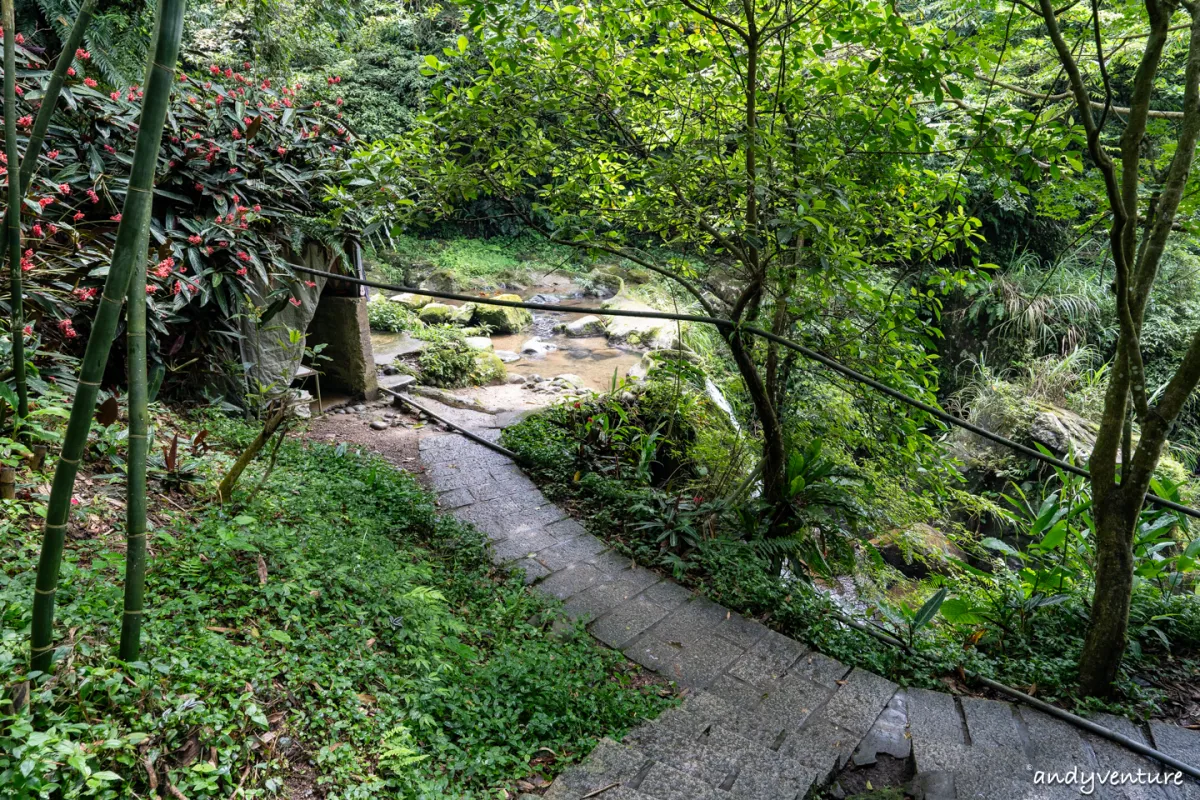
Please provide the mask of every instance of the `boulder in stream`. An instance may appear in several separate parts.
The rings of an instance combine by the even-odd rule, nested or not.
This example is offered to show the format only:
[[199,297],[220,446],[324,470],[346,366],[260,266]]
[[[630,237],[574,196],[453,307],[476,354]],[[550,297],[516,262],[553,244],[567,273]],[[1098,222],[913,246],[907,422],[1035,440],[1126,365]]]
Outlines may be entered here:
[[495,350],[494,352],[501,361],[506,364],[513,363],[521,360],[521,356],[514,352],[506,350]]
[[455,308],[447,304],[439,303],[428,303],[421,308],[418,314],[420,320],[428,324],[444,324],[450,322],[454,314]]
[[[647,317],[606,316],[604,320],[606,334],[611,342],[658,349],[675,349],[678,345],[678,322]],[[646,304],[617,295],[603,304],[605,308],[635,311],[654,312],[658,310]]]
[[451,320],[452,323],[463,326],[469,325],[477,309],[476,303],[466,303],[457,307],[452,315]]
[[478,336],[469,336],[465,338],[466,345],[471,349],[482,352],[489,352],[494,350],[494,346],[490,337]]
[[[495,333],[508,334],[517,333],[532,322],[532,314],[526,309],[484,305],[479,305],[475,310],[472,322],[477,325],[488,325]],[[501,294],[492,299],[513,302],[521,302],[521,298],[514,294]]]
[[407,292],[395,295],[390,298],[390,301],[400,303],[414,310],[419,309],[431,302],[431,298],[421,295],[417,295]]
[[528,340],[522,345],[521,354],[541,356],[556,349],[555,345],[543,341],[537,338],[533,338]]
[[456,275],[449,270],[440,269],[433,272],[421,282],[420,288],[434,291],[445,292],[454,292],[461,288],[461,284]]
[[603,320],[594,315],[587,315],[571,322],[565,324],[565,331],[568,337],[588,337],[601,336],[605,334],[605,326]]

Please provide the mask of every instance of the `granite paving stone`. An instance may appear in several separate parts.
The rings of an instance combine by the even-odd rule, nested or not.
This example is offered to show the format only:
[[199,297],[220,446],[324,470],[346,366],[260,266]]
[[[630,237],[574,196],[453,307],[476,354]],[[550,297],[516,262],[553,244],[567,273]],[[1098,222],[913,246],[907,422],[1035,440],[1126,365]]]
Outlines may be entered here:
[[573,597],[565,603],[564,610],[574,619],[583,619],[587,622],[591,622],[614,608],[631,599],[641,591],[641,587],[631,582],[605,576],[603,579]]
[[824,717],[815,715],[804,727],[787,735],[778,749],[779,754],[814,768],[821,783],[828,781],[835,771],[846,765],[862,736],[843,729]]
[[668,725],[658,725],[652,722],[636,729],[625,736],[623,741],[645,753],[652,759],[667,765],[702,781],[708,786],[718,787],[733,774],[736,765],[732,760],[708,747],[697,738]]
[[[712,638],[713,631],[725,618],[727,611],[719,605],[702,597],[694,596],[674,609],[648,633],[663,642],[690,643],[702,638]],[[738,649],[731,643],[727,643],[727,649]]]
[[895,693],[858,746],[853,756],[854,763],[860,767],[876,763],[878,754],[884,753],[898,759],[907,759],[911,753],[911,741],[907,730],[906,693],[902,690]]
[[1022,744],[1013,713],[1013,708],[1009,703],[975,697],[964,697],[959,700],[966,720],[967,732],[971,742],[974,746],[1020,748]]
[[442,492],[438,495],[437,500],[438,505],[441,510],[446,511],[452,510],[473,504],[476,500],[471,491],[466,488],[459,488]]
[[685,686],[703,688],[720,676],[739,653],[735,645],[715,639],[687,644],[665,642],[647,633],[622,650],[630,659]]
[[833,693],[828,687],[817,684],[797,675],[788,675],[777,684],[775,689],[767,692],[755,711],[755,724],[764,730],[774,734],[799,730],[813,713],[827,704]]
[[661,800],[720,800],[728,794],[719,791],[702,780],[660,762],[654,762],[637,787],[638,791]]
[[585,535],[558,542],[540,553],[538,559],[542,563],[550,570],[555,571],[580,563],[586,563],[587,559],[604,551],[607,547],[602,541],[592,535]]
[[552,573],[537,584],[538,589],[559,599],[564,600],[589,588],[603,578],[602,574],[592,566],[588,564],[572,564]]
[[846,678],[823,709],[821,714],[844,729],[863,734],[867,732],[898,688],[893,682],[865,670],[856,668]]
[[590,626],[590,632],[598,639],[613,648],[620,649],[669,613],[667,609],[654,603],[643,593],[632,598],[609,612]]
[[731,674],[740,679],[755,684],[766,684],[778,679],[808,650],[796,641],[768,629],[761,639],[755,643],[738,659],[730,670]]
[[818,652],[810,650],[800,657],[787,672],[792,675],[796,675],[831,688],[837,688],[839,682],[850,672],[850,668],[843,664]]
[[547,526],[547,530],[557,539],[567,539],[582,535],[586,533],[585,527],[575,520],[568,517]]
[[909,688],[906,692],[906,709],[910,734],[914,742],[920,741],[953,744],[966,744],[962,721],[953,697],[948,694],[920,688]]
[[726,617],[717,627],[714,633],[722,638],[735,644],[744,649],[751,647],[766,635],[768,629],[760,623],[735,612],[727,612]]
[[670,610],[688,601],[694,596],[692,592],[676,583],[669,581],[663,581],[646,590],[646,597],[653,602]]

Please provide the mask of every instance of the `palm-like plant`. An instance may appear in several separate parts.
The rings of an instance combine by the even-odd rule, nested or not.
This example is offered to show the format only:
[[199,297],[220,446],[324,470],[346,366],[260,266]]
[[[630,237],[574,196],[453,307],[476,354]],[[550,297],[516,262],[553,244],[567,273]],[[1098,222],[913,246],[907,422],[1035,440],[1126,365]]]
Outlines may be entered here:
[[80,459],[87,441],[99,385],[116,330],[120,308],[129,287],[131,274],[146,258],[155,169],[182,35],[185,0],[159,0],[152,48],[148,63],[140,124],[131,173],[111,264],[84,356],[78,389],[74,399],[61,455],[57,464],[48,506],[36,582],[31,639],[31,670],[47,672],[52,662],[54,601],[71,499]]

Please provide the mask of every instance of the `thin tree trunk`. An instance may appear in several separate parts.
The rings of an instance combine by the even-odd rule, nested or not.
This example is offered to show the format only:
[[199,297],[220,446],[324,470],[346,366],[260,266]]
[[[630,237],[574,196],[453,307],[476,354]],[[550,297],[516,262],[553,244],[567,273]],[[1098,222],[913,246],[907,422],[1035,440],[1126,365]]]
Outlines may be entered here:
[[118,322],[120,308],[136,264],[146,259],[154,177],[181,39],[185,0],[159,0],[153,44],[149,55],[143,105],[130,179],[110,268],[83,359],[79,382],[51,490],[36,581],[31,636],[31,670],[48,672],[54,651],[53,636],[54,600],[74,484],[91,425],[98,390]]
[[1089,626],[1080,660],[1079,673],[1080,690],[1086,695],[1102,697],[1111,695],[1125,648],[1132,591],[1133,561],[1132,542],[1138,513],[1131,514],[1123,492],[1117,489],[1095,505],[1096,536],[1096,590],[1093,597]]
[[144,605],[143,600],[145,579],[147,526],[146,521],[146,474],[148,445],[148,393],[146,343],[146,261],[142,258],[136,267],[128,289],[127,323],[129,391],[128,398],[129,430],[129,451],[127,481],[127,543],[124,606],[118,655],[121,660],[129,662],[138,660]]
[[13,0],[1,0],[0,9],[4,31],[4,96],[5,108],[4,119],[5,149],[8,173],[7,209],[5,215],[5,234],[11,278],[11,327],[13,371],[18,402],[17,415],[22,419],[28,416],[28,394],[25,363],[24,337],[23,290],[21,259],[21,228],[20,213],[22,192],[19,171],[21,161],[17,141],[16,121],[18,112],[16,103],[15,22]]
[[280,406],[266,421],[262,429],[253,441],[240,456],[222,480],[218,488],[218,502],[225,503],[232,499],[232,493],[244,470],[263,448],[287,418],[288,410],[288,405],[284,401]]

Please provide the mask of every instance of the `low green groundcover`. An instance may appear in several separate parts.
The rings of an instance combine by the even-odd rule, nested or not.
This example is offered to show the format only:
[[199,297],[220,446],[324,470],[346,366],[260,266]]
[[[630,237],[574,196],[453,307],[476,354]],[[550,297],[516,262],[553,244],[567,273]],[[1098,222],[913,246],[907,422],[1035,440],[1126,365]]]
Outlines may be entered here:
[[[204,505],[187,513],[163,505],[152,537],[143,661],[122,668],[112,657],[119,628],[123,558],[119,530],[70,541],[58,599],[58,628],[74,645],[60,654],[53,679],[35,682],[29,707],[14,716],[10,706],[0,705],[0,796],[8,798],[148,796],[152,781],[163,791],[168,782],[190,800],[201,798],[268,797],[310,784],[330,798],[433,798],[498,797],[519,778],[550,778],[567,761],[587,754],[599,736],[618,735],[665,705],[660,686],[643,684],[618,655],[579,635],[550,635],[548,602],[525,588],[520,577],[494,572],[479,533],[450,518],[437,516],[431,498],[412,477],[375,458],[329,446],[288,442],[267,485],[248,506],[232,511]],[[21,517],[36,504],[7,501],[0,516],[0,682],[9,687],[24,680],[38,535]],[[73,531],[88,531],[90,498],[78,509]],[[245,442],[250,431],[220,424],[226,436]],[[108,488],[119,497],[123,481]]]

